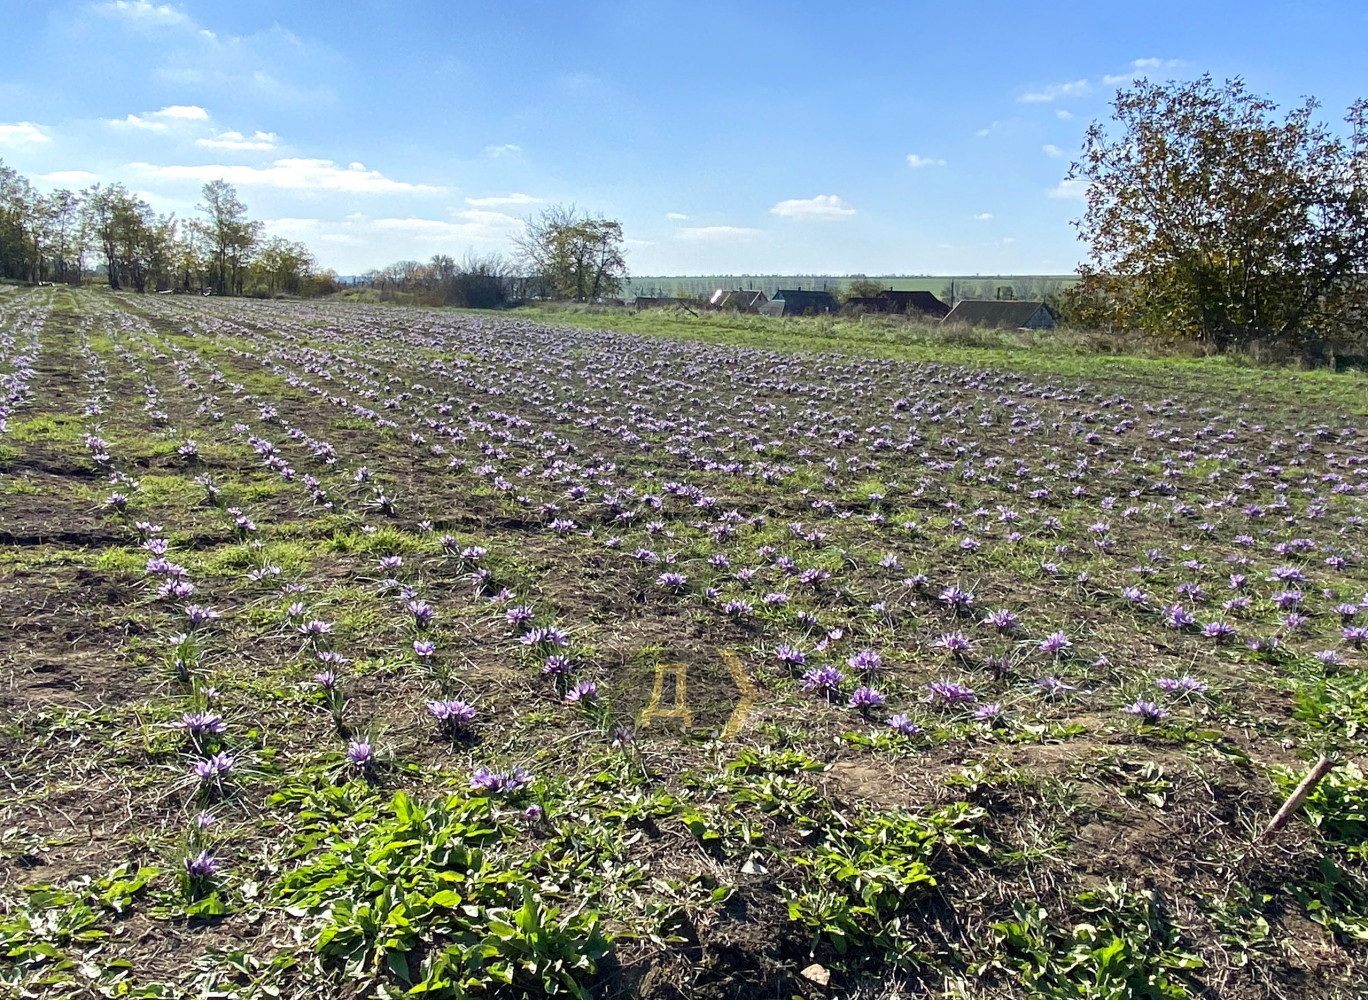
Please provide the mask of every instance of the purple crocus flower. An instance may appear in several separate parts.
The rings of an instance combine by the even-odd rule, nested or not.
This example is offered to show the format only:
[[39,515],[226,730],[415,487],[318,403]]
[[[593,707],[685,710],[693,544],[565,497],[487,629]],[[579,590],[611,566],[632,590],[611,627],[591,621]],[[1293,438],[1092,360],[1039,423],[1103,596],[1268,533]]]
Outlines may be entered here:
[[907,736],[920,732],[920,728],[916,725],[904,714],[896,714],[887,719],[887,725],[896,732],[902,735]]
[[435,653],[436,647],[435,642],[428,640],[415,640],[412,645],[415,655],[421,659],[430,659]]
[[998,609],[987,614],[983,620],[984,624],[991,626],[1004,633],[1011,632],[1019,628],[1020,624],[1018,616],[1010,610],[1004,609]]
[[1053,656],[1057,655],[1072,645],[1071,641],[1065,633],[1057,631],[1048,635],[1038,646],[1041,651]]
[[192,773],[202,781],[207,781],[230,772],[234,764],[234,758],[225,753],[221,752],[195,762],[192,767]]
[[176,724],[177,728],[185,729],[192,737],[197,739],[204,736],[215,735],[220,735],[226,731],[226,724],[219,715],[207,713],[185,713],[180,722]]
[[684,589],[687,584],[687,576],[681,573],[672,571],[667,571],[659,575],[656,581],[657,585],[673,592],[678,592]]
[[847,706],[865,713],[872,709],[882,707],[885,703],[886,699],[879,691],[867,686],[860,686],[852,693]]
[[1168,693],[1181,695],[1205,693],[1209,687],[1207,683],[1189,675],[1185,674],[1177,678],[1158,678],[1155,682],[1160,689]]
[[422,629],[428,627],[435,618],[435,610],[425,601],[415,599],[407,602],[405,609],[413,616],[416,627]]
[[924,700],[931,703],[949,706],[968,704],[974,703],[977,699],[975,692],[970,687],[942,679],[928,683],[928,694]]
[[352,767],[358,770],[364,770],[374,762],[374,754],[373,749],[369,741],[362,739],[356,739],[349,742],[346,752],[347,760]]
[[823,667],[810,670],[803,675],[801,683],[801,689],[806,692],[816,692],[829,695],[837,691],[844,680],[843,673],[834,667]]
[[1167,718],[1170,713],[1154,702],[1139,700],[1121,711],[1135,716],[1145,723],[1155,723]]
[[943,634],[935,641],[935,645],[957,655],[968,655],[972,650],[972,641],[962,633],[955,632]]
[[1003,711],[1001,705],[997,703],[986,703],[978,706],[972,714],[972,718],[977,721],[984,722],[992,722],[996,721],[1002,717]]
[[805,660],[805,655],[798,649],[785,645],[781,645],[776,651],[776,658],[782,663],[791,667],[801,666]]
[[881,656],[873,649],[864,649],[848,658],[847,663],[852,669],[864,673],[876,671],[880,669],[882,665]]
[[218,873],[220,869],[220,864],[214,856],[207,850],[203,850],[195,858],[185,858],[185,865],[187,874],[191,880],[199,880],[209,878]]
[[1202,636],[1215,639],[1218,643],[1227,641],[1236,635],[1236,629],[1228,623],[1218,621],[1205,624],[1202,629]]
[[477,711],[464,701],[452,699],[427,702],[428,713],[439,723],[453,728],[459,727],[474,720]]
[[564,701],[568,704],[592,704],[597,698],[598,691],[597,684],[593,681],[581,681],[565,692]]

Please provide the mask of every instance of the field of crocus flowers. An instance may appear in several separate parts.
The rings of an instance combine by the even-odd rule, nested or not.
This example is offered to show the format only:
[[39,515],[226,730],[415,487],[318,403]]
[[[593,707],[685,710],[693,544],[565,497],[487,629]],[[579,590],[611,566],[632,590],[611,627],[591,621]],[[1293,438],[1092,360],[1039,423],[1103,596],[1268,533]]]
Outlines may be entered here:
[[[1368,731],[1368,401],[1362,376],[1080,358],[814,350],[550,327],[526,318],[359,306],[126,296],[46,288],[0,293],[0,996],[28,997],[969,997],[1152,998],[1361,997],[1368,978],[1368,784],[1356,763]],[[1268,820],[1320,753],[1337,764],[1283,831],[1261,843]]]

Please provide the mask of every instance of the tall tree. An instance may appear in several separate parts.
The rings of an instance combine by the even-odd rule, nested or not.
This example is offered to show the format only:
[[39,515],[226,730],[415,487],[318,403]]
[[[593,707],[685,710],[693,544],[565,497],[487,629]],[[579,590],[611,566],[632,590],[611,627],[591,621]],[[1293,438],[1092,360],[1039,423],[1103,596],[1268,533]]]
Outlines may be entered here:
[[246,206],[239,198],[233,185],[221,179],[206,183],[202,189],[203,203],[195,207],[205,217],[196,223],[196,231],[205,244],[209,261],[209,284],[217,294],[241,294],[247,265],[260,235],[261,223],[248,220]]
[[540,215],[525,219],[523,231],[513,239],[519,262],[540,285],[541,294],[557,298],[584,301],[617,294],[627,278],[627,267],[623,247],[623,234],[620,222],[579,213],[574,206],[555,205],[543,210]]
[[1358,101],[1349,110],[1347,136],[1337,136],[1312,118],[1318,105],[1310,99],[1277,121],[1274,103],[1251,94],[1238,78],[1218,87],[1207,75],[1193,82],[1156,84],[1143,80],[1116,95],[1113,117],[1116,131],[1096,122],[1088,129],[1080,161],[1071,168],[1070,178],[1087,184],[1085,215],[1076,225],[1091,251],[1076,298],[1102,307],[1109,321],[1167,335],[1188,336],[1225,348],[1266,336],[1294,341],[1309,335],[1334,335],[1350,328],[1368,296],[1368,102]]

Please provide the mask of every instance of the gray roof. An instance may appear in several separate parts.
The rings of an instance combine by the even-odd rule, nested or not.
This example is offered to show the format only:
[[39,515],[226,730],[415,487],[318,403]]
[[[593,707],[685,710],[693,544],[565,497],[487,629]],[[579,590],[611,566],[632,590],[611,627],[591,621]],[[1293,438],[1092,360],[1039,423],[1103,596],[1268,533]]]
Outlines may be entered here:
[[838,311],[838,304],[830,292],[814,290],[791,290],[779,289],[769,303],[761,307],[761,311],[767,315],[802,315],[808,312],[817,313]]
[[942,319],[943,324],[961,323],[972,326],[1012,329],[1028,326],[1039,310],[1046,309],[1042,302],[1007,300],[965,300],[960,302]]

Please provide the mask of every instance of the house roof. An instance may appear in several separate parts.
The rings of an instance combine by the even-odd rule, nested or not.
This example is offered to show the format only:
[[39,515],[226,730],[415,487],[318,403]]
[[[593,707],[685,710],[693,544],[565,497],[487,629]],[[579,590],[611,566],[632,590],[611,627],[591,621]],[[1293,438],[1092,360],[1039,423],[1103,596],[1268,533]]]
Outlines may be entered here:
[[712,306],[719,308],[736,308],[741,310],[756,308],[768,301],[763,291],[749,290],[733,290],[718,288],[712,295],[709,301]]
[[910,309],[936,316],[944,316],[950,312],[950,307],[928,291],[906,291],[886,290],[879,293],[877,297],[886,302],[900,312],[904,312]]
[[963,323],[967,325],[1011,329],[1026,326],[1038,311],[1045,308],[1043,303],[1031,301],[1001,300],[965,300],[960,302],[942,318],[943,323]]
[[801,313],[810,308],[816,311],[836,311],[837,304],[832,294],[827,291],[809,290],[779,289],[771,301],[783,301],[785,305],[785,312]]

